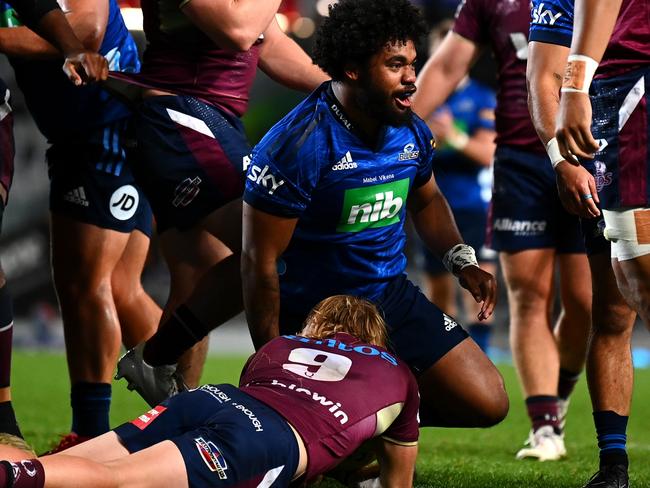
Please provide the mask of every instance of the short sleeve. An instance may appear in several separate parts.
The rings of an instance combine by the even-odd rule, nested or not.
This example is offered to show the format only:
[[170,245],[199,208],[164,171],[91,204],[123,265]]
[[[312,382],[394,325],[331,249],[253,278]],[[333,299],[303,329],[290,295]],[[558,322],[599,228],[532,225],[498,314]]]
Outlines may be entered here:
[[572,38],[573,29],[574,5],[573,0],[533,0],[533,6],[529,36],[529,41],[534,41],[570,47]]
[[399,415],[381,436],[384,440],[402,445],[413,445],[417,443],[419,436],[419,393],[417,383],[411,372],[407,368],[403,366],[408,383],[405,403]]
[[427,183],[431,178],[433,172],[432,163],[435,150],[435,139],[429,128],[423,120],[417,118],[415,122],[414,128],[417,134],[417,138],[420,149],[417,172],[416,173],[413,184],[413,190]]
[[486,16],[482,14],[484,0],[463,0],[460,4],[456,12],[456,17],[453,31],[465,38],[477,44],[488,44],[489,40],[486,30]]
[[318,181],[320,173],[318,162],[315,134],[310,130],[304,130],[300,127],[289,130],[281,125],[271,130],[253,150],[247,173],[244,200],[250,205],[257,209],[280,217],[297,218],[304,212],[311,200],[311,194]]

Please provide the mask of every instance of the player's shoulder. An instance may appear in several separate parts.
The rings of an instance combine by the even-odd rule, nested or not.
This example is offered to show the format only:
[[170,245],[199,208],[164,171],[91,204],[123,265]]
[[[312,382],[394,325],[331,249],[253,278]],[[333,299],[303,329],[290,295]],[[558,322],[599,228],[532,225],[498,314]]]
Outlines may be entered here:
[[529,41],[535,41],[561,45],[569,47],[571,43],[571,38],[573,29],[574,9],[574,0],[532,0],[533,8],[532,6]]
[[279,161],[293,160],[306,154],[304,153],[314,154],[318,147],[319,131],[326,123],[322,100],[322,91],[325,87],[321,86],[314,91],[271,128],[256,146],[253,153],[270,160]]
[[426,122],[414,113],[408,127],[415,137],[418,147],[423,151],[428,153],[435,148],[435,140],[431,131]]

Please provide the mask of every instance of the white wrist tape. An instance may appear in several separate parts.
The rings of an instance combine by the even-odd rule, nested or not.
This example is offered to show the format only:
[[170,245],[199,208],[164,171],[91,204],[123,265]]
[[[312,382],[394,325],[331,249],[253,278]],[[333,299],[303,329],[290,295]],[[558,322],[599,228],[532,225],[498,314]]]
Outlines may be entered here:
[[561,90],[561,92],[578,92],[588,94],[590,85],[599,63],[595,60],[587,56],[576,54],[569,55]]
[[443,257],[442,261],[446,269],[450,272],[455,275],[464,268],[470,266],[478,266],[475,251],[471,246],[463,243],[459,243],[447,251]]
[[561,155],[557,139],[554,136],[546,145],[546,151],[554,169],[560,162],[566,159]]

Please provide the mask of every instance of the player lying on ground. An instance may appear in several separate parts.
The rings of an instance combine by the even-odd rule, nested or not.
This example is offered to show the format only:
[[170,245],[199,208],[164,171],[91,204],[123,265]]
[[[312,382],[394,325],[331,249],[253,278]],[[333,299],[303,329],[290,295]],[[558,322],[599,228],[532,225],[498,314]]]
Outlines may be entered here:
[[410,487],[417,453],[418,426],[417,413],[419,404],[416,382],[408,367],[385,349],[387,334],[384,322],[374,305],[362,299],[340,295],[321,301],[309,315],[300,336],[283,336],[273,339],[251,357],[243,370],[239,388],[229,385],[207,385],[178,395],[115,430],[55,455],[26,460],[23,452],[8,446],[0,446],[0,458],[13,460],[0,462],[0,487],[31,488],[74,486],[111,487],[132,486],[157,488],[161,486],[186,487],[220,486],[237,487],[283,487],[299,477],[308,482],[330,470],[367,440],[376,437],[382,487]]

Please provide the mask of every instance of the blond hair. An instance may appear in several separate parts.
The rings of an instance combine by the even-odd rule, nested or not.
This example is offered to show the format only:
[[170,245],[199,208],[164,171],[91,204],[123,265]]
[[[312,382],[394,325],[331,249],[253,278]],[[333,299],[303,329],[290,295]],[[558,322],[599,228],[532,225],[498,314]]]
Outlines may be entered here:
[[385,322],[375,305],[365,299],[347,295],[336,295],[323,300],[314,307],[305,321],[303,329],[299,335],[311,338],[322,339],[332,336],[337,333],[342,332],[348,333],[369,344],[386,347],[388,336]]

